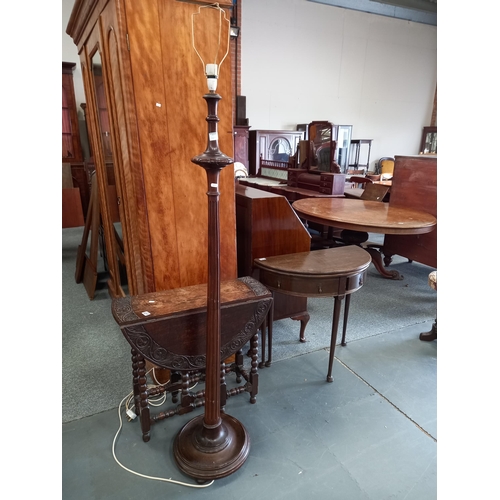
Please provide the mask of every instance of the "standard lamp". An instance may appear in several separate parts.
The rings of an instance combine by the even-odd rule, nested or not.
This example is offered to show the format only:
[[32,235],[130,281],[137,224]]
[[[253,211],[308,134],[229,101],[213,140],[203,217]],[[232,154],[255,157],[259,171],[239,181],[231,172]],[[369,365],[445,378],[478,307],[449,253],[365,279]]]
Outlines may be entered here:
[[[228,476],[240,468],[248,456],[250,445],[248,433],[242,424],[235,418],[221,411],[220,381],[221,376],[220,246],[219,195],[219,172],[226,166],[235,162],[219,150],[217,124],[219,120],[217,113],[217,104],[222,97],[215,92],[221,64],[229,53],[229,21],[224,10],[217,3],[201,7],[192,16],[192,35],[193,47],[202,62],[209,92],[202,97],[207,101],[208,113],[206,119],[208,126],[208,138],[206,151],[190,160],[206,170],[208,187],[208,265],[205,399],[204,414],[194,418],[184,425],[176,437],[174,444],[174,457],[180,469],[188,475],[201,480],[211,480]],[[199,40],[205,41],[211,38],[213,47],[201,46]],[[213,30],[215,24],[217,29]]]

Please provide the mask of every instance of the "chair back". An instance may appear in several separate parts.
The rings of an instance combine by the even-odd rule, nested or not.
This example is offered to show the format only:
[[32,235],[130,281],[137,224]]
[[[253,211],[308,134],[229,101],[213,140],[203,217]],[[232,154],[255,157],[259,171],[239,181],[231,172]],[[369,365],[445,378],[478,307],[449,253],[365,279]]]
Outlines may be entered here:
[[392,157],[383,157],[379,159],[377,170],[377,173],[382,175],[384,174],[388,174],[392,176],[394,171],[394,167],[395,159]]

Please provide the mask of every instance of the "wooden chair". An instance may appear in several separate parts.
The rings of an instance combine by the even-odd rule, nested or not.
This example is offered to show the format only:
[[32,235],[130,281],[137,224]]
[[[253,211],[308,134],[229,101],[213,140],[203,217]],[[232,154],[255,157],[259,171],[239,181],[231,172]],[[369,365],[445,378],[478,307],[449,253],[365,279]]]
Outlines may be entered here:
[[379,159],[376,171],[376,173],[381,175],[381,181],[385,177],[389,176],[391,179],[394,171],[395,158],[391,157],[383,157]]

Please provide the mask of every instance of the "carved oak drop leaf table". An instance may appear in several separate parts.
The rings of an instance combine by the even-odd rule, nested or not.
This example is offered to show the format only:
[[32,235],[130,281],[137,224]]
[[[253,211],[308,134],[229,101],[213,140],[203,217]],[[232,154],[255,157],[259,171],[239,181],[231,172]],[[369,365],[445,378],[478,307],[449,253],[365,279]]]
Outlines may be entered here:
[[[201,380],[206,366],[207,292],[207,284],[203,284],[113,299],[112,310],[114,318],[131,347],[134,402],[135,412],[139,417],[144,441],[149,441],[151,424],[171,416],[185,414],[205,404],[205,391],[195,394],[188,390],[193,381]],[[250,402],[255,403],[258,390],[257,352],[259,327],[264,327],[272,301],[272,293],[253,277],[243,277],[221,282],[221,342],[220,359],[224,360],[236,353],[236,362],[232,365],[238,379],[245,378],[246,384],[231,389],[227,389],[224,376],[228,368],[221,362],[221,407],[225,406],[226,398],[244,392],[250,392]],[[151,394],[146,385],[145,359],[159,367],[171,370],[173,375],[183,376],[181,380],[162,389],[172,393],[172,402],[177,402],[177,395],[180,394],[180,404],[171,410],[151,416],[148,398]],[[242,348],[250,340],[251,370],[244,370]]]

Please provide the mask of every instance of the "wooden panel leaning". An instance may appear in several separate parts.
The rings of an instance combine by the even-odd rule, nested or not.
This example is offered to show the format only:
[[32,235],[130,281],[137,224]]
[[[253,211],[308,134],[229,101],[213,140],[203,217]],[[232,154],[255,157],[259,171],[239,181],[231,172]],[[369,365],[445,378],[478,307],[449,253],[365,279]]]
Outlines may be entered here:
[[[133,388],[135,412],[140,418],[143,441],[149,441],[151,424],[169,417],[190,412],[204,404],[204,391],[192,392],[189,387],[195,382],[203,380],[206,361],[206,334],[207,284],[201,284],[158,292],[112,299],[112,313],[124,336],[131,346],[132,358]],[[261,326],[265,328],[267,316],[272,304],[272,293],[259,282],[249,276],[221,282],[221,359],[225,360],[236,353],[236,360],[230,367],[221,362],[221,407],[225,405],[227,398],[244,392],[250,392],[250,402],[255,403],[258,390],[257,354],[258,330]],[[172,374],[170,381],[152,390],[148,390],[145,363],[146,359],[157,366],[171,370]],[[174,406],[169,410],[151,416],[148,397],[166,392],[171,394]],[[231,389],[226,388],[225,374],[229,372],[235,372],[237,384],[244,378],[245,384]],[[242,349],[250,341],[251,370],[244,368]]]
[[[424,211],[437,217],[437,156],[418,155],[416,156],[396,156],[389,203],[390,207],[401,207]],[[385,235],[383,248],[384,262],[386,266],[390,265],[393,255],[399,255],[431,267],[437,268],[437,225],[431,233],[415,235]]]

